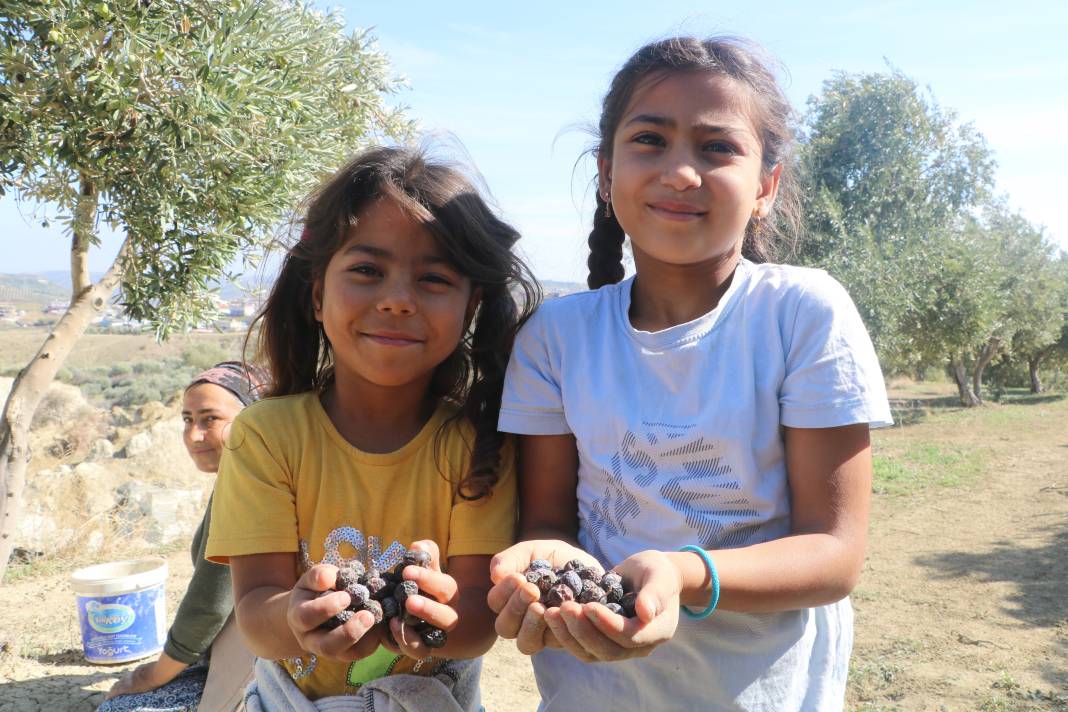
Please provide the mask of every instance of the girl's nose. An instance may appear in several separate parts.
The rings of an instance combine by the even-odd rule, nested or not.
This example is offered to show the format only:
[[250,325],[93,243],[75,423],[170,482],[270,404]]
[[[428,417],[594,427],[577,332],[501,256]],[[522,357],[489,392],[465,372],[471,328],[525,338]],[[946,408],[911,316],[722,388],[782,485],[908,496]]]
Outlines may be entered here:
[[700,175],[689,156],[667,156],[667,162],[661,176],[661,183],[679,192],[701,186],[701,180]]
[[205,433],[206,429],[199,425],[193,425],[190,429],[190,439],[194,442],[202,442],[205,438]]
[[378,310],[395,314],[408,315],[415,313],[416,310],[415,303],[411,290],[407,285],[393,285],[387,286],[378,303]]

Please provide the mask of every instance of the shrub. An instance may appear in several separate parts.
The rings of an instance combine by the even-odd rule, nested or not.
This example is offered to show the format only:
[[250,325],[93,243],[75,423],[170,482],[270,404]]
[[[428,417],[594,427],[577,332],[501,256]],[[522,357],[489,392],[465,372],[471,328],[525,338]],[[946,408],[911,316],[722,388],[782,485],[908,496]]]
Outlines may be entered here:
[[237,360],[238,357],[235,350],[228,349],[216,344],[203,344],[193,348],[184,349],[182,356],[184,363],[192,368],[191,376],[198,372],[205,370],[220,362],[228,360]]

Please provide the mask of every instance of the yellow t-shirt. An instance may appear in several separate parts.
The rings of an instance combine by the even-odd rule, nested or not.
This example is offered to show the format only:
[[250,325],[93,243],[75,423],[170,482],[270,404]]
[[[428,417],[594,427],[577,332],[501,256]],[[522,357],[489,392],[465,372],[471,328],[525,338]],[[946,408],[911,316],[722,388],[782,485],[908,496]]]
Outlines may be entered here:
[[[399,450],[382,455],[360,451],[343,438],[328,417],[315,392],[260,401],[243,410],[234,422],[220,464],[212,508],[212,524],[206,551],[207,559],[225,564],[230,556],[264,553],[299,552],[297,577],[316,562],[340,565],[355,559],[384,571],[394,566],[410,543],[424,538],[436,541],[444,562],[451,556],[493,554],[513,544],[516,515],[516,484],[513,446],[503,449],[500,478],[490,497],[469,503],[458,496],[458,485],[467,472],[474,432],[467,422],[451,422],[441,429],[451,411],[440,406],[422,430]],[[307,655],[282,662],[308,699],[352,692],[364,683],[387,674],[406,672],[433,675],[437,661],[416,662],[381,648],[372,656],[353,663]]]

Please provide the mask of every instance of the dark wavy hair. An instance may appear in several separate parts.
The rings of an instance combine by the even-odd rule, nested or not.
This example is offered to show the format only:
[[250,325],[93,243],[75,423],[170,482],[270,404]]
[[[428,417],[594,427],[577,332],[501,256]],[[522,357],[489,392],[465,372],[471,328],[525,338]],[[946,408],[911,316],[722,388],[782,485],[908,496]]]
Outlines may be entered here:
[[[613,139],[620,122],[638,86],[647,78],[682,72],[709,72],[729,77],[749,89],[752,109],[751,118],[761,140],[763,170],[766,174],[783,165],[777,196],[771,212],[766,218],[749,220],[743,240],[742,255],[755,262],[765,262],[777,256],[776,243],[783,242],[792,245],[801,223],[801,210],[793,157],[796,140],[795,113],[777,81],[772,68],[776,66],[757,45],[741,38],[723,36],[707,38],[674,37],[647,44],[632,55],[614,77],[604,98],[592,153],[611,159]],[[592,289],[621,281],[624,275],[623,258],[624,230],[614,216],[606,215],[606,203],[597,190],[593,229],[589,235],[588,286]]]
[[330,259],[347,242],[350,227],[356,224],[362,211],[379,199],[390,199],[431,233],[451,263],[481,291],[481,299],[470,326],[455,351],[435,371],[431,384],[431,395],[459,405],[458,418],[466,418],[474,428],[471,465],[459,485],[460,496],[473,501],[488,495],[498,480],[503,436],[496,430],[506,367],[516,331],[538,304],[541,292],[529,269],[513,251],[519,232],[496,216],[473,183],[456,167],[429,157],[424,150],[404,147],[376,147],[358,154],[307,198],[301,239],[290,247],[268,300],[251,325],[246,348],[258,324],[258,350],[272,377],[271,397],[326,389],[333,381],[334,369],[330,343],[313,310],[312,285],[322,279]]

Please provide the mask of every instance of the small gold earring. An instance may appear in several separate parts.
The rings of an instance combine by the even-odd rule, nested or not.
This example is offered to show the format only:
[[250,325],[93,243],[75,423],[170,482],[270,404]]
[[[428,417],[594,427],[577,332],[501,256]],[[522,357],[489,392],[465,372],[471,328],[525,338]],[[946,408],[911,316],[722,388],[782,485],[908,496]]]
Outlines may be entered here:
[[605,219],[612,219],[611,198],[611,194],[607,194],[603,197],[605,202]]

